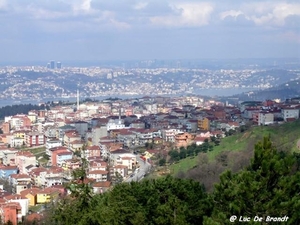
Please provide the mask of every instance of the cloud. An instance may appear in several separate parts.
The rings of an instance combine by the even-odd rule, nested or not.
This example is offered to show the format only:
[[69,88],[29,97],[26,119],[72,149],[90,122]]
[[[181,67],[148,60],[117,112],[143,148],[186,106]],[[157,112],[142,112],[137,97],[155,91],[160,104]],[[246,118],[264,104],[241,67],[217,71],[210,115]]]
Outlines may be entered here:
[[136,10],[140,10],[146,8],[148,4],[147,2],[140,2],[136,4],[132,7]]
[[93,0],[82,0],[78,2],[75,1],[72,5],[72,8],[73,12],[75,15],[80,14],[90,13],[94,12],[94,11],[91,6],[91,1]]
[[7,5],[7,0],[0,0],[0,10],[6,9]]
[[295,15],[300,15],[300,4],[298,3],[284,3],[276,1],[275,1],[270,2],[247,3],[246,3],[241,6],[243,13],[253,21],[256,25],[261,26],[275,26],[279,27],[285,25],[285,19],[290,16]]
[[169,6],[172,8],[172,14],[163,16],[155,16],[151,18],[150,19],[151,23],[155,25],[162,26],[179,27],[183,26],[190,27],[195,27],[207,25],[209,24],[211,14],[213,11],[213,5],[210,3],[176,3],[178,4],[173,4]]
[[228,10],[230,11],[225,11],[220,13],[219,15],[221,20],[224,20],[225,18],[231,16],[229,17],[233,17],[235,18],[240,15],[243,15],[243,12],[239,10],[238,11],[234,10]]

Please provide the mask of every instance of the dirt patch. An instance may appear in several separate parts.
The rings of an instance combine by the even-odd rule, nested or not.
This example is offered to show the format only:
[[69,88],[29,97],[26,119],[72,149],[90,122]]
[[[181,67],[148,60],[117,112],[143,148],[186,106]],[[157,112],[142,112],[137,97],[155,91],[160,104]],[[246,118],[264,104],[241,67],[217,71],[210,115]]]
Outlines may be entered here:
[[247,131],[249,132],[245,132],[242,136],[242,137],[236,140],[236,143],[245,139],[248,139],[250,137],[251,133],[252,132]]

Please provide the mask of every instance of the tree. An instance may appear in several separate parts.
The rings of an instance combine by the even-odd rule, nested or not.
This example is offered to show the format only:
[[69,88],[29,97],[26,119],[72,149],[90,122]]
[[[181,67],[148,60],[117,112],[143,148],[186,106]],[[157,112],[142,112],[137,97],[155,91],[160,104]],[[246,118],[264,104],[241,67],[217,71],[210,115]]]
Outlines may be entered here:
[[105,193],[100,204],[95,207],[95,209],[90,212],[86,220],[90,223],[80,223],[83,224],[160,224],[167,224],[201,224],[203,220],[203,215],[209,215],[211,211],[211,204],[207,200],[207,196],[204,192],[202,187],[197,181],[177,179],[167,175],[167,177],[155,180],[146,180],[142,182],[123,183],[117,186],[109,193]]
[[159,166],[164,166],[166,162],[166,159],[165,158],[161,158],[159,161]]
[[97,200],[93,198],[93,191],[91,186],[86,180],[87,161],[83,158],[82,161],[81,168],[76,169],[72,171],[72,175],[73,179],[66,187],[69,192],[70,192],[70,196],[67,196],[52,205],[49,217],[46,224],[65,225],[69,225],[78,224],[78,222],[84,214],[88,212],[94,205],[94,201]]
[[298,194],[300,189],[300,185],[297,181],[300,177],[300,173],[292,170],[295,165],[295,158],[290,154],[278,151],[273,146],[269,137],[265,137],[262,142],[258,142],[255,146],[254,158],[252,160],[250,166],[246,169],[236,174],[229,171],[225,172],[220,178],[220,183],[216,185],[211,199],[214,203],[214,209],[212,218],[207,218],[204,224],[230,224],[229,217],[233,215],[243,215],[251,217],[258,216],[265,218],[268,216],[281,216],[288,215],[290,218],[286,224],[299,224],[300,220],[300,198]]
[[147,225],[154,224],[160,225],[169,224],[179,225],[192,224],[202,224],[204,215],[210,215],[212,210],[211,205],[200,183],[192,180],[179,179],[167,176],[156,180],[145,180],[141,182],[123,183],[116,185],[110,192],[106,192],[102,194],[95,195],[90,200],[90,204],[87,208],[79,210],[76,208],[79,206],[77,201],[66,204],[55,211],[55,217],[54,221],[46,224],[77,224],[81,225],[116,224],[129,224],[136,225],[143,224]]
[[172,150],[168,152],[170,153],[168,153],[170,157],[170,160],[173,161],[178,161],[180,158],[178,151],[175,149]]
[[180,147],[180,150],[179,155],[180,159],[182,159],[186,158],[187,154],[187,150],[183,147]]

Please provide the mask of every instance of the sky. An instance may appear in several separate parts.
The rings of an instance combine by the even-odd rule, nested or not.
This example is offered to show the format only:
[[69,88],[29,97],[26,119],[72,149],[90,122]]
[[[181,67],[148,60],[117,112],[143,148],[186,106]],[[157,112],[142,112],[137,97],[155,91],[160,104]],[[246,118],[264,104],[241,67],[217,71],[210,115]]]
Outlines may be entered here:
[[170,59],[195,59],[260,58],[275,58],[300,57],[300,0],[281,1],[271,0],[221,0],[209,1],[191,0],[52,0],[0,0],[0,62],[45,61],[54,60],[58,61],[121,60]]

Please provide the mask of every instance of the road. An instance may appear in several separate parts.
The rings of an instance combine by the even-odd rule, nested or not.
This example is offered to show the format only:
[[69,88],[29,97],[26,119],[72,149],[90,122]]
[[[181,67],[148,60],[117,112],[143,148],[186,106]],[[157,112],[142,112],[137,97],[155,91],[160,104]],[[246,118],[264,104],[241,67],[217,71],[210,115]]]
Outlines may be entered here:
[[150,171],[151,167],[151,164],[146,161],[143,161],[140,157],[140,155],[137,155],[137,160],[140,166],[138,170],[136,170],[132,177],[127,178],[124,182],[139,181],[143,179],[145,174]]

